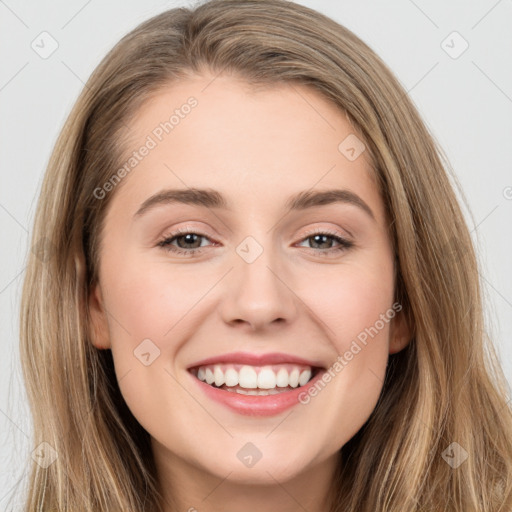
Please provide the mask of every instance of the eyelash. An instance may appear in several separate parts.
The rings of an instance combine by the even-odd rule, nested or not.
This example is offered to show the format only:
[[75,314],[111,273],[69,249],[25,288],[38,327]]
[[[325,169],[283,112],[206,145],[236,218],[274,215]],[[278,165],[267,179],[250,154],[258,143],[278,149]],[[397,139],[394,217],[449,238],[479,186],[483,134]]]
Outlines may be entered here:
[[[157,243],[158,246],[169,252],[190,257],[196,256],[203,252],[203,248],[185,249],[177,248],[171,245],[172,242],[178,238],[187,234],[194,234],[204,238],[209,239],[209,237],[198,232],[188,229],[178,229]],[[326,250],[316,249],[311,249],[323,256],[327,256],[340,253],[349,249],[354,246],[354,243],[341,237],[337,233],[324,229],[316,229],[308,233],[300,240],[302,242],[316,235],[326,235],[340,244],[338,247],[332,248]]]

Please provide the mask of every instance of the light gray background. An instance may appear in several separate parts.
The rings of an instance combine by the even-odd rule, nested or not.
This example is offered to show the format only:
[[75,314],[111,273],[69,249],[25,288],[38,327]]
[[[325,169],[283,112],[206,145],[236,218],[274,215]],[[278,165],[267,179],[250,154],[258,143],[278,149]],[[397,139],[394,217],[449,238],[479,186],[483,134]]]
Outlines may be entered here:
[[[463,206],[479,255],[490,333],[494,337],[508,380],[512,385],[512,281],[511,277],[512,229],[512,0],[451,1],[397,0],[382,2],[371,0],[300,0],[296,2],[311,7],[330,16],[353,31],[373,48],[388,64],[408,91],[430,129],[447,154],[469,204],[469,211]],[[0,192],[0,341],[2,349],[0,361],[0,510],[6,510],[16,483],[26,477],[27,459],[32,451],[30,419],[19,366],[18,325],[20,291],[25,269],[25,258],[37,195],[49,156],[64,121],[88,76],[107,52],[124,34],[149,17],[169,8],[190,4],[184,1],[69,0],[42,1],[0,0],[0,156],[1,183]],[[58,42],[58,49],[45,60],[30,47],[45,30]],[[452,37],[441,43],[456,30],[470,45],[457,59],[449,56],[443,47],[452,46],[451,53],[462,49],[461,41]]]

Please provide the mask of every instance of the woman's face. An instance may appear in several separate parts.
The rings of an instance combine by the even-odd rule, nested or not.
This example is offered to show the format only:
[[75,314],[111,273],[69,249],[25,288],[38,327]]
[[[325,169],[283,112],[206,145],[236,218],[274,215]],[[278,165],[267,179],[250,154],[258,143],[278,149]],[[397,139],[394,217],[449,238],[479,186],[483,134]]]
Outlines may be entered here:
[[[95,347],[112,349],[116,374],[123,397],[136,419],[150,434],[159,471],[170,476],[187,467],[189,474],[228,477],[230,481],[275,484],[309,474],[309,483],[332,473],[339,449],[360,429],[375,408],[382,387],[389,353],[402,349],[409,335],[394,300],[393,254],[383,203],[371,178],[366,151],[343,114],[316,92],[301,86],[281,85],[257,91],[233,77],[198,76],[172,85],[146,104],[130,124],[130,152],[118,168],[125,167],[104,221],[98,283],[91,295]],[[98,202],[108,190],[116,185],[99,184]]]

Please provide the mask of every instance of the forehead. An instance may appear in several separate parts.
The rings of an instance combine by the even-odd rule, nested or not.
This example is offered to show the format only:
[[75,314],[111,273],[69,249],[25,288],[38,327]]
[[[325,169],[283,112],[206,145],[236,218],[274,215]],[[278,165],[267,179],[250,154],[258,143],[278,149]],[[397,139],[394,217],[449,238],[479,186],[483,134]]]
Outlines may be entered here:
[[[272,205],[282,205],[290,197],[304,190],[344,188],[363,196],[379,218],[384,212],[363,142],[340,108],[309,87],[286,83],[256,88],[237,78],[226,76],[201,75],[173,83],[162,89],[143,105],[129,123],[128,148],[121,165],[136,157],[128,177],[124,179],[121,195],[140,203],[150,195],[164,188],[209,188],[221,191],[232,211],[252,205],[260,209]],[[144,157],[129,155],[146,146]]]

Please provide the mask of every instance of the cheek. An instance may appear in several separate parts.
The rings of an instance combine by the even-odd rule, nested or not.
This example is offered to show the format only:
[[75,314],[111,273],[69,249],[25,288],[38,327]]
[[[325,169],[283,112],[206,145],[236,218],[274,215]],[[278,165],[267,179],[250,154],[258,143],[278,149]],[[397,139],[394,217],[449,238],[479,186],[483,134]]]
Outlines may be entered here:
[[[109,326],[115,370],[121,392],[132,413],[146,430],[153,433],[160,422],[164,410],[170,415],[170,404],[194,404],[173,377],[177,374],[173,363],[181,347],[197,328],[197,322],[192,321],[195,306],[214,282],[211,276],[204,276],[209,281],[202,284],[193,278],[192,269],[193,265],[189,265],[186,272],[181,272],[163,262],[151,266],[139,259],[126,257],[120,265],[105,265],[105,271],[110,267],[111,273],[107,272],[105,302],[110,314]],[[179,427],[173,426],[166,429],[173,432]]]
[[[154,339],[164,350],[163,339],[168,340],[175,337],[175,333],[180,331],[186,322],[181,321],[205,293],[214,281],[211,274],[205,275],[204,279],[192,271],[192,265],[188,265],[186,269],[182,271],[164,263],[151,266],[146,262],[126,261],[118,267],[109,282],[108,291],[108,301],[112,312],[123,326],[126,336],[126,331],[130,333],[130,338],[135,341],[147,338]],[[115,334],[119,334],[119,326],[114,323],[113,328],[117,330],[113,335],[113,342],[117,341]]]
[[372,266],[368,264],[338,267],[331,275],[314,280],[317,285],[306,294],[304,290],[301,296],[306,297],[308,306],[319,316],[326,333],[338,355],[329,368],[329,376],[323,384],[319,384],[316,396],[304,397],[305,402],[312,401],[325,416],[325,422],[336,426],[335,444],[342,445],[354,435],[369,417],[374,409],[382,389],[388,359],[390,323],[395,314],[393,307],[393,293],[394,289],[392,266],[385,263]]
[[340,265],[318,274],[309,273],[309,277],[302,281],[301,290],[298,294],[304,298],[309,308],[319,316],[326,333],[340,353],[349,349],[351,340],[356,339],[360,334],[363,339],[365,331],[376,324],[381,338],[387,338],[388,330],[388,323],[383,324],[380,320],[389,310],[393,303],[394,284],[392,267],[387,260],[372,266],[370,261],[351,265]]

